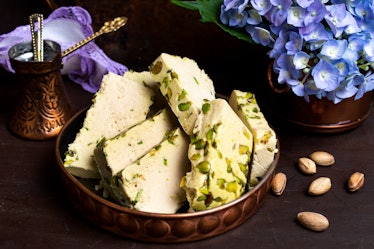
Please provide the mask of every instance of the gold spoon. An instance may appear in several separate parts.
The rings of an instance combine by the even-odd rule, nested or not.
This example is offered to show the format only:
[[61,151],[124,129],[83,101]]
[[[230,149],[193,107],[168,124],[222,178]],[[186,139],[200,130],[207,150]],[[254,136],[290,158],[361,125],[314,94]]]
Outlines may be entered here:
[[[111,21],[105,22],[102,28],[101,29],[90,36],[82,40],[76,44],[62,52],[61,57],[63,57],[78,49],[99,36],[103,34],[118,30],[120,28],[126,24],[128,19],[127,17],[117,17]],[[34,46],[34,53],[32,52],[28,52],[20,55],[15,58],[16,60],[25,61],[31,61],[33,57],[38,58],[33,55],[35,54],[39,57],[43,58],[40,53],[36,51],[40,51],[41,47],[38,47]],[[36,39],[32,41],[36,44]],[[41,41],[41,34],[39,40]]]
[[78,49],[99,36],[103,34],[112,32],[117,30],[126,24],[128,19],[127,17],[117,17],[111,21],[105,22],[103,26],[102,26],[100,30],[94,33],[90,36],[82,40],[73,46],[69,48],[62,52],[61,56],[63,57]]
[[[32,39],[33,53],[34,61],[43,61],[44,53],[42,33],[43,19],[43,15],[41,14],[36,13],[29,16],[30,28]],[[37,30],[35,30],[36,26],[39,26]]]

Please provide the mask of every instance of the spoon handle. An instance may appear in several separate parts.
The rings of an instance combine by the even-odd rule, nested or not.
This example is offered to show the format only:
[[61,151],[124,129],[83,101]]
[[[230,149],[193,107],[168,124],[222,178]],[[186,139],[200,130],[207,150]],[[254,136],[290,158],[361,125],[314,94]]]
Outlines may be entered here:
[[110,21],[104,23],[104,24],[99,31],[96,32],[69,48],[64,51],[63,51],[61,56],[63,57],[78,49],[99,36],[103,34],[112,32],[117,30],[126,24],[128,19],[127,17],[118,17]]
[[[44,53],[43,43],[42,32],[43,20],[43,16],[44,15],[35,13],[29,16],[30,28],[32,37],[33,53],[34,61],[43,61]],[[36,28],[37,25],[37,30]]]

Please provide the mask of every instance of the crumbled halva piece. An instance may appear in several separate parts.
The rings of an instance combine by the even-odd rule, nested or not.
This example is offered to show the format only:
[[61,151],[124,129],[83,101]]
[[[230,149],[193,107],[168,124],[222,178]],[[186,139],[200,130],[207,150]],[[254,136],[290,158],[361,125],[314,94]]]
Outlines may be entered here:
[[216,99],[203,104],[202,112],[197,119],[189,147],[188,156],[191,162],[191,169],[181,181],[181,185],[186,191],[188,201],[190,205],[190,211],[210,209],[225,204],[238,198],[243,194],[246,189],[247,179],[253,144],[253,138],[251,133],[232,109],[226,100],[222,99]]
[[151,88],[147,87],[143,84],[112,73],[103,76],[101,87],[92,99],[93,103],[87,111],[83,126],[76,136],[74,141],[69,145],[64,160],[64,165],[69,172],[76,176],[84,178],[101,178],[94,159],[94,150],[97,144],[103,139],[112,137],[125,130],[144,120],[153,102],[154,93]]
[[129,165],[115,175],[112,180],[113,189],[119,197],[120,204],[143,212],[164,213],[174,213],[186,203],[186,194],[179,184],[181,179],[190,168],[190,164],[187,155],[189,140],[188,136],[179,127],[174,130],[158,145],[135,162]]
[[188,135],[192,134],[195,122],[197,117],[201,111],[201,107],[204,102],[215,99],[215,89],[212,81],[206,73],[198,67],[196,62],[188,58],[163,53],[151,64],[150,69],[151,73],[155,80],[160,83],[160,91],[165,97],[174,113],[177,117],[183,129]]
[[258,105],[254,94],[250,92],[243,92],[239,90],[233,90],[229,100],[230,105],[237,114],[252,133],[254,137],[253,159],[252,159],[249,186],[252,187],[258,184],[269,168],[274,160],[275,153],[277,152],[277,138],[275,132],[269,125]]
[[159,88],[159,83],[153,79],[153,78],[150,72],[148,71],[143,71],[139,72],[131,70],[124,72],[123,77],[124,77],[131,80],[142,83],[143,84],[150,88],[154,91],[156,92]]
[[156,113],[160,110],[169,106],[165,98],[160,91],[160,86],[159,82],[155,81],[150,72],[148,71],[137,72],[132,70],[131,70],[124,73],[123,77],[132,80],[139,82],[152,89],[155,93],[153,101],[149,115],[152,115]]
[[124,168],[137,160],[155,146],[161,143],[169,132],[173,130],[178,126],[178,122],[175,116],[169,108],[168,109],[164,109],[152,117],[148,118],[144,121],[117,135],[109,139],[104,140],[99,143],[94,152],[95,160],[102,179],[102,183],[104,188],[114,199],[118,200],[118,198],[112,190],[111,181],[112,177]]

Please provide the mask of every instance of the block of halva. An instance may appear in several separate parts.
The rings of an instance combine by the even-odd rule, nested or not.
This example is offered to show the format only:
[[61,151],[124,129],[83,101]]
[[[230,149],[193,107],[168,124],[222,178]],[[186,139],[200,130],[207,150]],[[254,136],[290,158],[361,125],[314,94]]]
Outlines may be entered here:
[[111,181],[113,176],[126,167],[140,158],[154,147],[162,142],[168,134],[178,126],[178,122],[175,116],[170,109],[163,109],[155,115],[119,134],[114,137],[104,140],[98,144],[94,152],[95,160],[102,179],[102,183],[104,188],[112,197],[118,201],[118,198],[112,190]]
[[84,178],[101,178],[94,159],[94,150],[97,144],[104,138],[108,138],[112,137],[142,121],[146,118],[149,109],[153,102],[154,91],[150,88],[141,83],[112,73],[107,73],[103,78],[100,88],[93,98],[93,102],[91,106],[87,111],[83,126],[77,134],[73,142],[68,147],[64,160],[64,165],[69,172],[76,176]]
[[153,90],[155,94],[153,100],[153,105],[151,106],[151,110],[149,114],[152,115],[164,108],[169,107],[167,102],[165,98],[160,91],[160,84],[154,79],[149,71],[143,71],[139,72],[131,70],[128,71],[122,76],[128,79],[136,81],[141,83],[148,87],[149,87]]
[[197,118],[188,152],[188,156],[191,162],[191,169],[181,181],[181,185],[186,191],[188,201],[190,205],[190,211],[210,209],[225,204],[238,198],[243,194],[246,189],[247,179],[253,144],[253,138],[251,133],[232,109],[226,100],[222,99],[216,99],[211,101],[204,103],[202,107],[203,112]]
[[189,140],[188,136],[179,127],[169,133],[164,140],[135,162],[127,166],[113,177],[113,190],[118,197],[120,204],[143,212],[164,213],[174,213],[186,203],[186,194],[179,184],[181,179],[190,168],[190,164],[187,155]]
[[177,117],[182,127],[187,134],[191,136],[196,119],[201,111],[201,107],[204,102],[215,99],[215,90],[212,81],[206,73],[198,67],[197,63],[189,58],[172,55],[163,52],[152,64],[150,67],[150,71],[155,80],[160,83],[160,91],[165,97],[174,113]]
[[245,92],[238,90],[234,90],[231,94],[229,101],[230,104],[233,109],[252,133],[254,137],[254,144],[250,175],[249,186],[252,187],[258,184],[269,168],[274,160],[275,153],[277,152],[277,138],[275,132],[269,125],[258,105],[254,94],[250,92]]

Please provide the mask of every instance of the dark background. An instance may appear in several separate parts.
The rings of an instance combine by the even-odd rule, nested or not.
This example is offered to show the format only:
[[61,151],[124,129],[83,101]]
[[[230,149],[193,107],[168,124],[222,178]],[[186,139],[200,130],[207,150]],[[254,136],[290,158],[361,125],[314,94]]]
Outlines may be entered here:
[[[6,128],[14,102],[16,86],[13,75],[0,70],[0,248],[212,248],[307,249],[311,248],[364,249],[374,248],[373,230],[374,226],[374,186],[373,179],[374,169],[373,160],[374,136],[372,131],[374,124],[374,115],[370,116],[360,127],[342,134],[330,135],[310,134],[274,124],[275,129],[279,137],[281,158],[277,170],[286,173],[288,180],[286,190],[282,196],[275,196],[270,193],[260,211],[239,227],[220,236],[201,241],[176,245],[162,245],[137,242],[114,235],[95,226],[88,221],[67,201],[57,175],[54,153],[55,140],[39,142],[23,140],[12,135]],[[93,14],[94,30],[98,30],[105,21],[121,15],[130,17],[127,26],[117,32],[100,37],[96,41],[110,57],[134,70],[146,70],[149,64],[163,51],[193,58],[214,80],[217,92],[228,94],[233,88],[251,90],[264,83],[266,67],[268,63],[265,50],[238,40],[226,34],[213,25],[200,23],[198,14],[173,6],[166,0],[151,1],[147,0],[99,1],[70,1],[86,8]],[[44,1],[1,1],[0,16],[0,33],[9,32],[19,25],[27,24],[29,14],[36,12],[43,13],[47,16],[50,10]],[[325,150],[335,155],[336,163],[330,167],[318,167],[316,176],[303,176],[296,168],[297,159],[317,150]],[[296,222],[296,214],[302,211],[313,211],[323,213],[330,221],[329,229],[321,233],[307,231]],[[332,189],[323,196],[311,197],[306,194],[306,189],[313,178],[326,175],[332,179]],[[66,80],[66,86],[70,97],[78,109],[89,105],[92,95],[82,90],[79,85]],[[362,189],[352,194],[345,190],[346,180],[355,170],[365,173],[365,183]],[[57,7],[62,5],[56,1]]]

